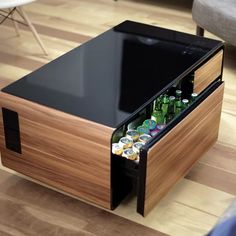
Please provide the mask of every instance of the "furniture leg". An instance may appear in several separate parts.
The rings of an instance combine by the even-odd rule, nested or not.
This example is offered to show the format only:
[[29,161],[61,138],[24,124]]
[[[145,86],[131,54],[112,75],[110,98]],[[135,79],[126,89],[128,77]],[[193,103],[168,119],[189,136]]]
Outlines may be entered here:
[[204,36],[204,29],[197,25],[196,30],[196,35],[199,36]]
[[25,21],[28,25],[32,32],[35,38],[39,44],[45,55],[48,55],[47,51],[37,32],[35,28],[29,19],[26,13],[23,9],[22,7],[18,7],[18,9],[21,13]]
[[20,36],[20,33],[18,23],[14,20],[14,16],[12,13],[12,17],[15,30],[17,34],[17,36]]

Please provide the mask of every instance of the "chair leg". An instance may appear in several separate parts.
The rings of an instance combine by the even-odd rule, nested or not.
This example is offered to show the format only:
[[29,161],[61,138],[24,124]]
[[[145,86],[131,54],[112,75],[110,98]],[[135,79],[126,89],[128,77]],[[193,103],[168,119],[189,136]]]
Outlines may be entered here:
[[17,36],[20,36],[20,33],[18,24],[14,19],[14,15],[12,14],[13,23],[15,28],[16,34],[17,32]]
[[45,55],[48,55],[47,51],[37,32],[35,28],[29,19],[26,13],[23,9],[22,7],[17,7],[20,12],[22,15],[25,21],[31,30],[35,38],[39,44]]
[[199,36],[204,36],[204,29],[197,25],[196,30],[196,35]]

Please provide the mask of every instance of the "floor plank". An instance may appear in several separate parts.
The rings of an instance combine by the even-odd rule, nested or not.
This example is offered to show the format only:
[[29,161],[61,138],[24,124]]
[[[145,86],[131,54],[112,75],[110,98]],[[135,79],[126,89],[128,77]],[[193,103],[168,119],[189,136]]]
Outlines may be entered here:
[[112,235],[117,236],[123,235],[132,236],[140,236],[144,235],[157,236],[164,236],[164,234],[121,217],[115,215],[103,210],[87,204],[44,187],[1,170],[0,171],[0,235],[22,236],[29,235],[65,236],[63,235],[70,236],[76,235],[87,236],[108,236]]
[[[59,0],[55,1],[45,0],[40,0],[25,7],[26,11],[39,32],[49,52],[49,56],[44,56],[28,28],[22,27],[21,36],[17,37],[11,22],[1,25],[0,44],[0,86],[18,79],[48,62],[67,52],[75,47],[115,25],[127,19],[182,31],[188,33],[195,34],[195,25],[191,17],[192,0],[120,0],[116,1],[110,0]],[[125,218],[173,236],[196,236],[206,234],[213,226],[220,216],[236,196],[234,188],[236,171],[236,94],[236,48],[226,44],[224,70],[225,90],[218,142],[213,147],[193,168],[186,178],[180,181],[146,218],[136,215],[136,198],[130,196],[112,213],[125,217]],[[102,231],[104,222],[109,220],[110,215],[106,212],[100,214],[98,209],[39,186],[15,176],[13,171],[10,176],[1,174],[0,183],[0,209],[0,235],[20,235],[26,233],[19,230],[20,226],[17,222],[15,229],[12,225],[15,221],[20,221],[22,213],[26,218],[21,226],[29,224],[28,217],[33,216],[33,221],[32,225],[37,233],[44,219],[48,220],[53,227],[51,234],[68,232],[83,235],[93,235],[95,231]],[[7,207],[20,209],[9,224],[1,218],[1,214],[7,214]],[[115,234],[121,229],[120,221],[113,224],[116,229],[105,229]],[[129,228],[125,219],[122,224],[131,231],[136,232],[134,227]],[[217,39],[219,38],[206,31],[206,37]],[[49,224],[44,224],[41,229],[48,230]],[[86,216],[90,223],[81,219],[81,215]],[[100,223],[96,225],[91,224],[93,219]],[[82,228],[73,228],[78,223]],[[62,223],[61,218],[66,218]],[[36,219],[38,215],[40,215],[40,219]],[[15,199],[14,194],[19,198]]]

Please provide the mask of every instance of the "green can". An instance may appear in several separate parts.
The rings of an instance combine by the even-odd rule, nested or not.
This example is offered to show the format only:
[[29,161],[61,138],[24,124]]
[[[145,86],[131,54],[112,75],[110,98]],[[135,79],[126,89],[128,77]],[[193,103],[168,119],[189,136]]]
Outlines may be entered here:
[[151,119],[148,119],[143,122],[143,126],[147,127],[149,130],[154,130],[155,129],[157,124],[156,121],[155,121]]
[[148,128],[144,126],[139,126],[137,129],[137,130],[140,135],[145,134],[149,134],[150,132]]

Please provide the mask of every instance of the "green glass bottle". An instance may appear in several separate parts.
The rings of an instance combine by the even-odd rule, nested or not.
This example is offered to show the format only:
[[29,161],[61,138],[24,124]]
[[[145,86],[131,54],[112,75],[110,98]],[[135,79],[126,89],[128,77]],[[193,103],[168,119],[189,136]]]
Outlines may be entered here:
[[163,124],[164,119],[163,116],[162,110],[158,109],[160,110],[154,110],[151,116],[152,121],[153,120],[158,124]]
[[176,101],[175,96],[171,96],[169,97],[170,103],[170,111],[174,113],[175,113],[175,99]]
[[176,107],[175,104],[175,98],[174,96],[170,96],[169,99],[170,101],[167,114],[166,115],[165,121],[166,125],[168,123],[174,118],[175,114]]
[[182,110],[182,104],[181,100],[182,92],[181,90],[176,90],[175,92],[176,96],[175,105],[175,115],[178,115]]
[[181,90],[176,90],[175,92],[176,96],[176,100],[181,100],[182,92]]
[[189,105],[189,100],[187,99],[183,99],[182,102],[182,109],[186,109]]
[[198,95],[197,93],[192,93],[191,96],[191,102],[194,102],[196,99]]
[[169,97],[166,93],[163,97],[161,107],[162,113],[164,117],[165,117],[168,112],[168,109],[170,101]]
[[177,116],[180,112],[181,114],[182,108],[182,104],[181,99],[180,101],[179,99],[175,101],[175,116]]
[[162,95],[158,97],[155,102],[155,110],[157,110],[161,109],[162,97]]

